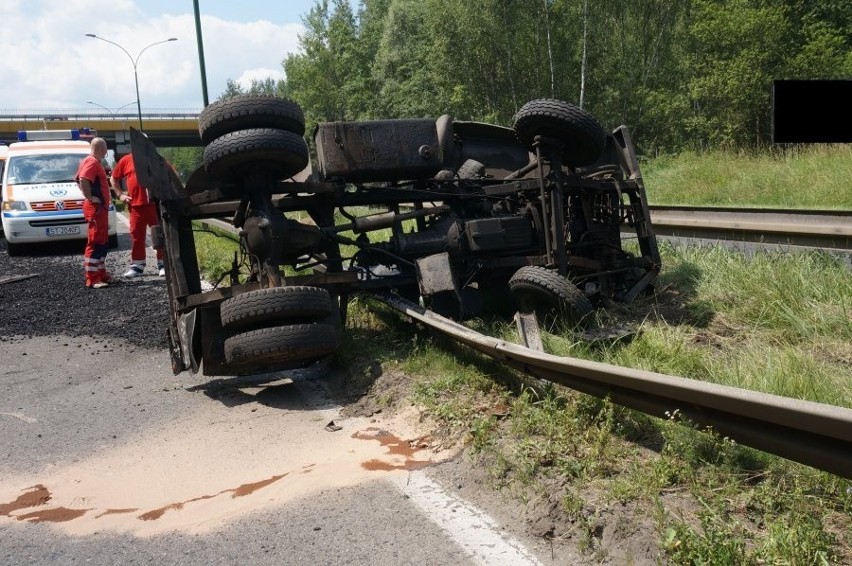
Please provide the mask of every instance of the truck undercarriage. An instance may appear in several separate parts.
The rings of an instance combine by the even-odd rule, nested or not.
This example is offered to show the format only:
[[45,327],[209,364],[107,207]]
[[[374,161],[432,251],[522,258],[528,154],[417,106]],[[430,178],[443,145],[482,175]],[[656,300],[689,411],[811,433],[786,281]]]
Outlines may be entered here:
[[[183,185],[149,140],[135,130],[130,133],[137,176],[159,202],[161,238],[165,251],[170,309],[169,334],[174,372],[203,369],[205,375],[238,375],[304,367],[339,349],[349,298],[356,293],[395,292],[443,315],[460,319],[476,315],[487,304],[497,302],[524,313],[535,313],[541,321],[583,324],[595,308],[609,301],[629,302],[649,289],[660,270],[660,260],[634,147],[626,126],[607,134],[592,116],[569,103],[548,99],[530,101],[516,114],[512,129],[451,118],[320,123],[313,132],[315,163],[311,164],[301,109],[288,99],[247,95],[209,105],[199,118],[201,140],[205,143],[204,164]],[[234,258],[227,285],[203,291],[196,252],[193,221],[224,217],[239,231],[240,251]],[[636,240],[626,250],[623,241],[628,237]]]

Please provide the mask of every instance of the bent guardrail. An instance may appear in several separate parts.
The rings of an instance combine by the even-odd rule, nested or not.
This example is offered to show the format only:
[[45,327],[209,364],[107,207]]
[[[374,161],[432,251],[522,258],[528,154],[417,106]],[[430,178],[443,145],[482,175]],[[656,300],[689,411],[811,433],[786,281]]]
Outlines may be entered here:
[[646,371],[548,354],[484,335],[399,297],[387,294],[376,294],[379,300],[413,319],[447,335],[468,346],[525,373],[601,398],[608,398],[617,404],[662,418],[677,414],[702,427],[709,427],[739,443],[848,478],[852,478],[852,409],[783,397]]

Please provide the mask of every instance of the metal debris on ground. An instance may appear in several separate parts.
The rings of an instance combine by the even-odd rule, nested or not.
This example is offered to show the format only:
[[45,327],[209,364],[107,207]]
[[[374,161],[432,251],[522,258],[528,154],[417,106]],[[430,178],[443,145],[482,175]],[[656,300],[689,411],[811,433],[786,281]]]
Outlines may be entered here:
[[16,282],[39,276],[41,274],[35,273],[30,274],[14,275],[0,275],[0,285],[3,284]]

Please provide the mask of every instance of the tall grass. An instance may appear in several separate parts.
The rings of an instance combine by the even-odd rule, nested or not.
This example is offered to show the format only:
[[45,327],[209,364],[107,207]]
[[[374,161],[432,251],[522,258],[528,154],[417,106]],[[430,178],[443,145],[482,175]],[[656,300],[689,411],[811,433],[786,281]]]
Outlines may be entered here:
[[605,347],[585,345],[576,335],[550,337],[548,343],[557,353],[792,397],[852,408],[852,272],[841,258],[818,252],[792,253],[759,253],[749,256],[719,247],[664,246],[660,247],[664,266],[655,296],[632,306],[600,313],[600,324],[626,323],[634,325],[638,335],[629,343]]
[[731,153],[727,152],[685,153],[675,156],[664,156],[643,162],[641,166],[650,203],[696,205],[847,209],[852,208],[852,144],[796,146],[760,153]]
[[229,285],[229,281],[226,275],[232,268],[235,253],[239,252],[239,245],[237,241],[225,234],[216,230],[201,230],[200,226],[196,225],[194,234],[196,255],[202,279],[212,283],[218,282],[224,278],[223,285]]

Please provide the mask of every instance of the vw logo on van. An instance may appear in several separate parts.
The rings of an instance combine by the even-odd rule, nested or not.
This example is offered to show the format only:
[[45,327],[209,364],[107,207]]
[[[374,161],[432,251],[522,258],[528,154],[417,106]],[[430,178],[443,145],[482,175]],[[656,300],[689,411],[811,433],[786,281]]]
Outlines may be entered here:
[[64,210],[65,208],[65,202],[63,201],[57,201],[54,203],[56,211],[57,210]]
[[64,196],[67,194],[67,190],[63,188],[55,188],[50,190],[50,195],[54,197],[59,197]]

